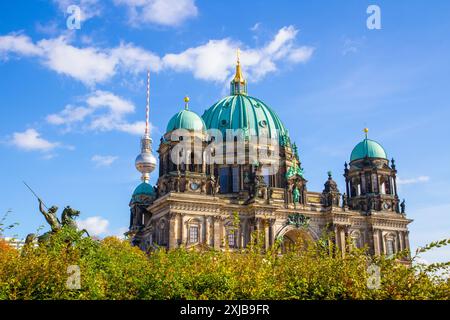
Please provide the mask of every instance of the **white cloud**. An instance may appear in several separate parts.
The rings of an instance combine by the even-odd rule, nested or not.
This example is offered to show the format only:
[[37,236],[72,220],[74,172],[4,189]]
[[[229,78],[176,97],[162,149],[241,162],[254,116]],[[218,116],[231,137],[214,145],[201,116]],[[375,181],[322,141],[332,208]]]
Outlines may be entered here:
[[89,47],[79,48],[70,44],[68,38],[64,36],[50,39],[43,39],[34,44],[28,36],[11,34],[12,35],[0,36],[0,58],[6,59],[11,54],[38,58],[43,65],[56,72],[73,78],[80,81],[89,86],[104,82],[110,79],[117,73],[118,69],[125,72],[138,73],[150,68],[154,71],[159,71],[160,67],[160,62],[159,57],[152,53],[140,48],[136,47],[131,44],[121,44],[119,47],[110,49],[102,49],[94,47]]
[[123,70],[134,73],[138,73],[148,69],[149,67],[153,72],[157,72],[161,70],[161,59],[156,54],[147,51],[141,48],[135,46],[131,44],[126,44],[122,43],[120,46],[111,50],[111,55]]
[[145,121],[130,122],[126,120],[126,116],[135,112],[135,107],[133,103],[110,92],[97,90],[86,97],[85,106],[79,106],[75,107],[71,105],[65,106],[63,110],[55,114],[51,114],[46,117],[47,122],[54,125],[65,126],[66,131],[70,131],[75,125],[80,124],[83,130],[102,131],[119,131],[139,135],[143,134],[145,127]]
[[[163,57],[164,67],[170,69],[177,71],[191,71],[196,78],[206,80],[221,82],[227,81],[233,73],[235,65],[236,49],[243,45],[230,39],[224,39],[220,40],[211,40],[206,44],[191,48],[177,54],[168,54]],[[295,46],[294,41],[299,31],[292,26],[280,28],[273,40],[265,46],[261,48],[241,50],[241,61],[244,68],[251,78],[258,81],[269,73],[277,70],[277,62],[283,60],[293,63],[302,63],[308,61],[314,52],[314,48],[305,46],[301,47]]]
[[71,45],[68,38],[63,36],[51,39],[43,39],[34,44],[28,36],[14,34],[0,37],[0,57],[8,57],[8,54],[37,57],[41,63],[57,73],[69,76],[90,86],[107,81],[119,72],[138,73],[150,68],[154,73],[163,70],[172,70],[176,72],[192,72],[195,78],[208,81],[223,82],[228,81],[231,77],[235,66],[236,52],[237,47],[242,47],[241,61],[245,72],[253,81],[258,81],[270,73],[277,71],[281,62],[294,63],[294,64],[307,62],[314,53],[314,48],[307,46],[296,46],[295,41],[299,31],[291,25],[280,29],[271,41],[261,48],[247,48],[241,43],[228,38],[216,40],[211,40],[198,46],[189,48],[179,53],[168,53],[161,58],[155,54],[132,44],[122,43],[117,47],[103,49],[92,46],[80,48]]
[[235,63],[236,48],[238,48],[238,44],[233,42],[229,39],[224,39],[222,40],[211,40],[206,44],[191,48],[177,54],[168,54],[164,56],[163,61],[165,67],[179,72],[182,71],[188,71],[192,72],[195,78],[222,82],[228,79],[232,68]]
[[42,151],[47,152],[52,150],[59,146],[60,144],[56,142],[51,142],[41,137],[39,132],[34,129],[28,129],[23,132],[18,132],[14,133],[12,138],[11,143],[18,148],[27,151]]
[[67,14],[67,8],[71,5],[76,5],[80,7],[81,11],[81,21],[85,21],[96,16],[100,16],[102,11],[101,6],[99,0],[52,0],[64,14]]
[[110,156],[94,155],[91,159],[96,165],[98,167],[108,167],[112,165],[118,158],[117,156]]
[[77,221],[77,225],[79,229],[86,229],[92,237],[93,236],[99,236],[108,233],[109,221],[99,216],[93,216],[95,217],[90,217],[83,220],[79,220]]
[[89,115],[93,112],[93,109],[88,108],[84,107],[79,107],[68,105],[58,114],[53,114],[49,115],[46,119],[50,124],[59,125],[69,125],[73,123],[82,121]]
[[314,51],[314,48],[305,46],[302,47],[294,49],[288,54],[288,58],[290,62],[297,63],[302,63],[308,61],[312,55]]
[[105,81],[115,75],[116,71],[117,59],[106,52],[93,47],[79,48],[73,46],[67,43],[67,39],[63,37],[47,40],[41,40],[36,45],[44,51],[43,64],[60,74],[68,75],[89,85]]
[[98,90],[93,93],[93,95],[89,96],[86,102],[91,107],[95,109],[105,107],[110,109],[111,113],[118,116],[123,114],[130,113],[134,112],[135,108],[133,104],[130,102],[109,92],[105,91]]
[[431,179],[430,178],[429,176],[420,176],[416,178],[402,179],[399,176],[397,179],[397,184],[402,185],[414,184],[427,182]]
[[42,54],[42,50],[34,44],[28,36],[20,34],[11,34],[4,36],[0,36],[0,57],[7,58],[7,54],[10,53],[15,54],[19,54],[25,56],[38,56]]
[[128,8],[129,16],[129,21],[132,25],[137,26],[147,23],[169,26],[178,26],[190,18],[196,17],[199,13],[194,0],[114,0],[115,4],[120,5],[124,5]]

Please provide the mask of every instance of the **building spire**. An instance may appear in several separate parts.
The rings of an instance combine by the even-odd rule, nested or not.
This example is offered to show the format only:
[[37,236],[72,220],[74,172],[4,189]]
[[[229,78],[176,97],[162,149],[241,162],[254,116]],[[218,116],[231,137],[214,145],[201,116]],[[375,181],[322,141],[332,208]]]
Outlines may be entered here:
[[142,173],[141,179],[143,182],[148,183],[150,178],[150,173],[155,169],[156,165],[156,159],[152,153],[152,140],[150,136],[149,125],[150,96],[150,72],[148,69],[147,74],[147,89],[146,112],[146,124],[144,136],[141,139],[141,152],[136,159],[135,164],[137,170]]
[[146,110],[146,123],[145,132],[145,136],[149,136],[149,122],[150,96],[150,71],[148,68],[147,75],[147,91]]
[[247,94],[247,83],[243,75],[240,62],[240,50],[239,48],[237,49],[236,58],[237,58],[235,75],[232,81],[231,82],[231,89],[230,91],[232,95],[241,94]]

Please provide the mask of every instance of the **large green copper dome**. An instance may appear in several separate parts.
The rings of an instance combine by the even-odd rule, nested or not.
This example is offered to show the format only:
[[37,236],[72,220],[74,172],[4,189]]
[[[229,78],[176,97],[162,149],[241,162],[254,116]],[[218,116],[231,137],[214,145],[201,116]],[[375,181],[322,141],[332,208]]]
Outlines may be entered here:
[[243,94],[235,94],[222,99],[206,110],[202,117],[206,125],[207,129],[220,129],[225,138],[226,129],[244,129],[246,137],[253,135],[259,136],[265,131],[266,136],[272,138],[278,137],[279,138],[288,136],[288,132],[275,112],[267,105],[259,99]]
[[173,116],[170,120],[167,126],[166,132],[169,132],[173,130],[179,129],[183,129],[199,131],[205,131],[205,124],[202,118],[194,112],[184,109]]
[[376,158],[387,159],[387,155],[386,152],[382,146],[377,142],[366,138],[362,141],[356,145],[351,154],[350,162],[351,161],[367,158],[365,157],[372,158]]

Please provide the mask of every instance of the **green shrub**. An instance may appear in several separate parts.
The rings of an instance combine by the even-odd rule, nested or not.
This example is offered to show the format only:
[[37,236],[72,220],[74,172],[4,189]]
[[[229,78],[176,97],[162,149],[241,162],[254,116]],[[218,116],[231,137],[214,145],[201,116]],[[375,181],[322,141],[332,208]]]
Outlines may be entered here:
[[[51,237],[48,243],[37,246],[27,246],[19,252],[0,241],[0,299],[450,299],[450,283],[448,275],[449,263],[426,266],[415,263],[411,266],[400,264],[396,258],[377,257],[372,259],[364,250],[355,249],[343,257],[337,250],[321,242],[309,244],[306,249],[293,251],[280,256],[277,246],[261,255],[261,248],[256,245],[238,252],[226,251],[222,252],[206,249],[189,250],[181,249],[167,251],[162,249],[146,254],[126,241],[111,237],[98,241],[80,235],[70,229],[65,228]],[[67,288],[66,283],[69,275],[66,268],[71,265],[79,266],[81,273],[81,289],[73,290]],[[381,268],[381,286],[377,289],[370,289],[367,284],[370,275],[367,270],[371,262]],[[447,244],[449,240],[433,243],[419,250],[418,253]]]

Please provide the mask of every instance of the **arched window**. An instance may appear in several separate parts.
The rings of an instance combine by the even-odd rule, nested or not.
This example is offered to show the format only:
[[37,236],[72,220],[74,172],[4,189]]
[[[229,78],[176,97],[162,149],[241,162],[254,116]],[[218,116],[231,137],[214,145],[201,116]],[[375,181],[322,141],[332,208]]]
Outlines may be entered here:
[[363,247],[363,243],[361,234],[360,232],[356,230],[351,233],[351,238],[352,244],[354,248],[361,248]]
[[192,219],[194,220],[190,220],[187,224],[187,238],[188,244],[195,244],[200,242],[200,231],[201,233],[200,222],[196,219]]
[[238,247],[237,234],[237,229],[235,228],[227,228],[227,233],[226,231],[227,236],[227,238],[226,240],[230,248],[236,248]]
[[191,244],[200,242],[199,241],[199,227],[196,225],[190,225],[189,228],[189,243]]
[[167,224],[165,220],[161,220],[159,224],[158,231],[158,243],[161,245],[166,245],[167,243]]
[[390,233],[385,236],[385,253],[387,257],[391,257],[397,252],[396,247],[395,234],[391,233]]
[[389,257],[393,255],[395,251],[394,248],[394,241],[392,239],[388,239],[386,242],[386,253],[388,257],[389,255]]

